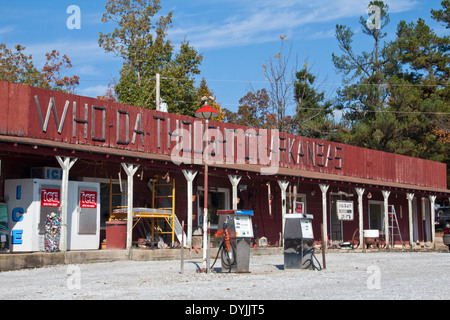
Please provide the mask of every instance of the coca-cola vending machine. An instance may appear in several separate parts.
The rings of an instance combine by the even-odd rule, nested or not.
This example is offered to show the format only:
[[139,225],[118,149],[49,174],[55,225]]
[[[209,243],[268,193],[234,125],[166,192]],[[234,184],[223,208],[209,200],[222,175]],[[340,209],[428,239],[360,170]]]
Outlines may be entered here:
[[[28,252],[45,251],[52,252],[60,250],[61,221],[61,180],[43,179],[15,179],[13,180],[5,180],[5,199],[8,210],[8,225],[10,232],[10,252]],[[69,181],[68,186],[67,221],[67,250],[82,250],[99,249],[100,205],[99,200],[99,183],[76,181]]]

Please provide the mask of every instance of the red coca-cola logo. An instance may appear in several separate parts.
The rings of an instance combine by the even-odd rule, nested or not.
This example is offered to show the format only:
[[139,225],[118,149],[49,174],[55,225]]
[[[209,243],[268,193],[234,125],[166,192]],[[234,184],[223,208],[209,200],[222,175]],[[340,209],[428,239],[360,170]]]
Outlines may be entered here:
[[60,190],[56,189],[48,189],[42,188],[41,191],[41,206],[44,207],[59,207],[60,205]]
[[81,190],[80,193],[80,207],[83,208],[96,208],[97,206],[97,192],[93,191],[89,191]]

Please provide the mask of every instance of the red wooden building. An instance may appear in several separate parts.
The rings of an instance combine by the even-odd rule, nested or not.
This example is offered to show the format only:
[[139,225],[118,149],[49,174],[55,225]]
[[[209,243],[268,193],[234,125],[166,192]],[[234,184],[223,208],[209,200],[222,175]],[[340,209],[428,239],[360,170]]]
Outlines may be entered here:
[[[371,229],[384,230],[387,212],[395,210],[403,243],[407,245],[418,242],[434,244],[434,204],[436,199],[447,199],[450,195],[447,185],[447,170],[445,164],[299,136],[211,121],[208,130],[208,141],[204,140],[205,122],[195,118],[156,111],[74,95],[0,81],[0,157],[1,163],[0,194],[3,194],[5,180],[32,177],[31,168],[42,167],[61,168],[57,160],[75,161],[72,167],[65,170],[71,180],[87,180],[101,182],[101,227],[110,218],[109,189],[118,190],[120,181],[127,182],[131,203],[125,211],[129,214],[134,207],[155,207],[153,182],[156,176],[175,182],[174,211],[179,221],[185,221],[188,230],[201,225],[203,186],[203,174],[205,155],[209,165],[209,209],[212,228],[217,224],[216,209],[230,209],[235,202],[239,208],[254,210],[253,224],[255,237],[266,237],[271,245],[280,240],[284,215],[292,211],[296,202],[302,202],[305,212],[312,214],[315,240],[321,242],[321,223],[329,240],[335,243],[351,240],[356,230]],[[353,216],[341,217],[337,203],[353,203]],[[133,229],[133,239],[138,238],[137,229]],[[237,183],[234,197],[232,182]],[[191,242],[191,230],[187,240]],[[400,238],[392,238],[396,244]],[[132,227],[129,223],[128,234]]]

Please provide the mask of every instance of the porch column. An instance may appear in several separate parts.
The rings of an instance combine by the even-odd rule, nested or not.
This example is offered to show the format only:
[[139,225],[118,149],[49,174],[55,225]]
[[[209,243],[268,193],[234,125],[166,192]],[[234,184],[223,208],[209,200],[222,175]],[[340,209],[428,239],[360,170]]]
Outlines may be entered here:
[[[188,247],[192,246],[192,221],[193,207],[192,202],[193,202],[192,198],[193,194],[193,181],[195,178],[198,172],[197,171],[189,170],[182,170],[183,173],[187,181],[187,238],[186,243]],[[184,232],[184,230],[181,231]]]
[[132,242],[132,237],[133,215],[133,177],[139,167],[139,165],[128,164],[122,163],[122,166],[127,175],[127,229],[126,248],[131,250]]
[[285,180],[278,180],[278,184],[279,184],[281,190],[282,204],[282,224],[281,241],[280,245],[283,243],[284,235],[285,222],[286,206],[286,190],[289,184],[289,182]]
[[60,246],[60,250],[63,252],[67,251],[67,235],[68,231],[67,220],[67,209],[68,193],[68,189],[69,171],[74,164],[77,160],[77,158],[73,158],[67,157],[61,158],[60,156],[56,156],[56,158],[63,171],[62,177],[61,188],[61,225]]
[[365,191],[365,189],[363,188],[355,188],[356,191],[358,195],[358,201],[359,221],[359,233],[360,245],[362,248],[364,253],[366,251],[365,249],[363,231],[363,195]]
[[327,200],[326,196],[329,185],[321,184],[319,184],[322,194],[322,198],[323,222],[322,221],[323,225],[322,244],[322,249],[325,253],[326,252],[328,240],[327,242]]
[[435,203],[436,197],[435,195],[431,195],[429,196],[430,202],[430,214],[431,218],[430,220],[432,236],[432,246],[434,250],[435,248]]
[[384,200],[384,225],[385,233],[386,249],[388,250],[390,246],[389,239],[390,232],[389,231],[389,223],[388,218],[389,220],[388,209],[388,198],[390,194],[390,191],[382,191],[383,196]]
[[408,207],[408,212],[409,230],[409,240],[411,251],[413,248],[414,243],[413,238],[413,221],[412,202],[414,198],[414,194],[412,193],[407,193]]
[[237,210],[237,187],[241,179],[241,176],[235,175],[228,175],[228,177],[232,185],[232,208],[233,210]]

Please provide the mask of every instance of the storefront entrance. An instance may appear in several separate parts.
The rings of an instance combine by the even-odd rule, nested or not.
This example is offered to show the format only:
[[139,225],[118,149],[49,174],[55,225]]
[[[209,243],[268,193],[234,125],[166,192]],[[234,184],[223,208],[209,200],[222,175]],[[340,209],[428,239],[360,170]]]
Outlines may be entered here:
[[369,229],[378,230],[383,230],[384,212],[384,203],[383,201],[369,200],[368,204],[369,210]]
[[[226,188],[218,188],[214,187],[209,189],[208,196],[208,213],[210,224],[211,229],[217,229],[218,220],[217,211],[220,210],[230,210],[230,189]],[[197,202],[197,216],[198,226],[203,226],[203,215],[204,193],[204,187],[198,187],[197,192],[198,201]]]

